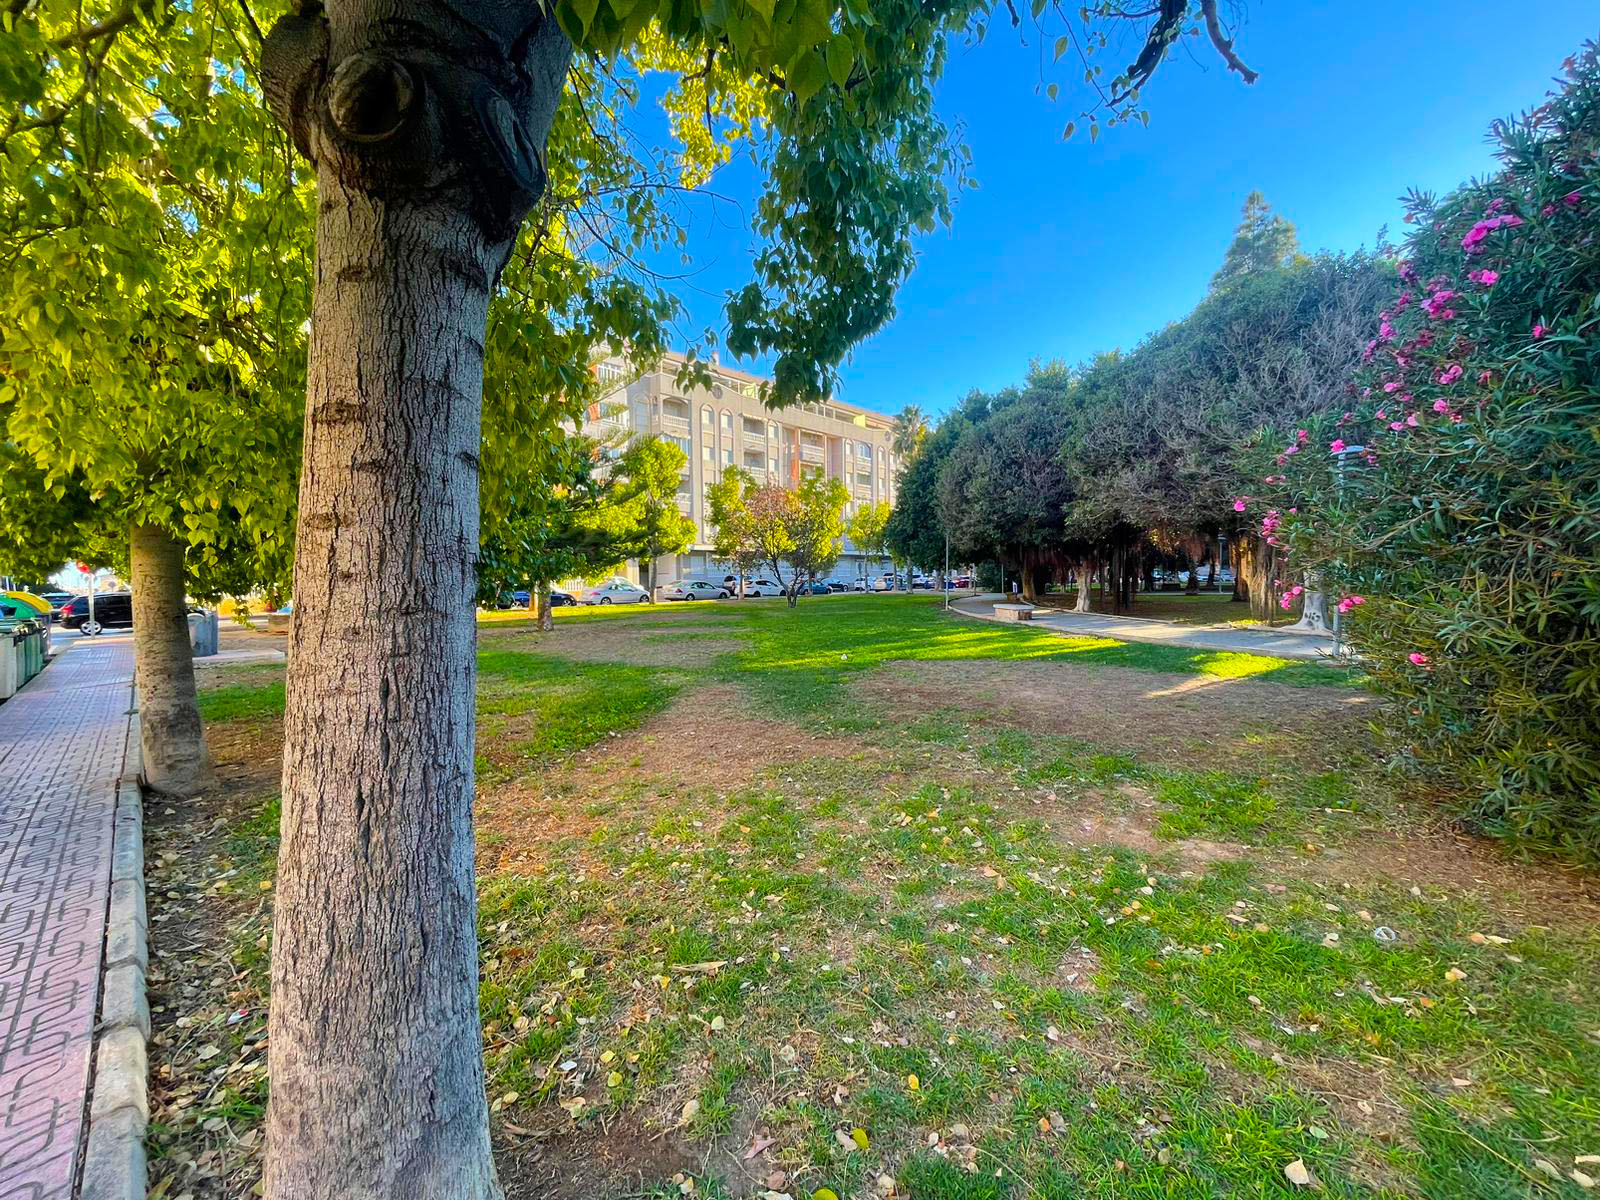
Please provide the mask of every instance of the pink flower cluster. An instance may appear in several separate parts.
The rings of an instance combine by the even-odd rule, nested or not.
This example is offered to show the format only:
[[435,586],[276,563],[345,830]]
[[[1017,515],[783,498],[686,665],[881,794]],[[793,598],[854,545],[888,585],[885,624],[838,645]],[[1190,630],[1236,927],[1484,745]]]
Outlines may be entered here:
[[1303,585],[1295,585],[1280,597],[1280,608],[1286,611],[1291,608],[1295,599],[1305,592]]
[[1440,369],[1435,376],[1436,382],[1442,386],[1450,386],[1459,380],[1464,375],[1463,368],[1457,363],[1451,363]]
[[1482,269],[1469,272],[1468,278],[1485,287],[1491,287],[1500,280],[1500,273],[1490,269]]
[[1459,293],[1447,288],[1442,288],[1429,296],[1423,303],[1424,310],[1430,318],[1437,320],[1452,320],[1456,314],[1454,309],[1448,307],[1449,301],[1456,297]]
[[1469,254],[1479,253],[1483,242],[1491,232],[1501,228],[1513,228],[1524,224],[1523,220],[1515,214],[1508,213],[1479,220],[1461,240],[1462,248]]
[[1427,655],[1414,651],[1408,655],[1408,659],[1413,665],[1425,668],[1429,666],[1430,660]]
[[1348,613],[1357,607],[1365,603],[1364,597],[1357,595],[1351,595],[1341,598],[1337,605],[1337,610],[1341,613]]

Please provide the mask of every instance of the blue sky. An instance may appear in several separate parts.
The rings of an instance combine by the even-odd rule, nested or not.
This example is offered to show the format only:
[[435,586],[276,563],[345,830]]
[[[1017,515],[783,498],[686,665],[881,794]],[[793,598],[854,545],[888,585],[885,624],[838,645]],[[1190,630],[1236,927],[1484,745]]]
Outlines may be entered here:
[[[1203,44],[1169,58],[1146,93],[1151,124],[1114,129],[1092,145],[1083,133],[1064,143],[1060,132],[1084,105],[1068,63],[1042,68],[1038,41],[997,23],[982,47],[956,49],[940,90],[941,112],[963,124],[979,186],[959,196],[953,228],[920,238],[918,266],[900,292],[896,319],[858,349],[842,368],[841,400],[891,412],[910,402],[937,413],[974,387],[992,390],[1018,380],[1033,357],[1075,360],[1122,346],[1184,314],[1202,297],[1252,188],[1298,225],[1302,248],[1343,250],[1371,244],[1385,222],[1397,240],[1404,233],[1397,199],[1409,186],[1442,191],[1493,166],[1484,134],[1493,119],[1530,107],[1546,93],[1564,58],[1600,31],[1594,0],[1553,0],[1514,6],[1502,0],[1394,0],[1380,7],[1347,0],[1256,0],[1238,32],[1237,49],[1262,78],[1245,88]],[[752,240],[731,205],[701,205],[691,225],[692,284],[679,293],[691,312],[685,331],[722,327],[721,294],[746,280]],[[753,193],[751,172],[735,167],[712,186],[743,201]],[[1057,104],[1043,94],[1051,80],[1063,85]]]

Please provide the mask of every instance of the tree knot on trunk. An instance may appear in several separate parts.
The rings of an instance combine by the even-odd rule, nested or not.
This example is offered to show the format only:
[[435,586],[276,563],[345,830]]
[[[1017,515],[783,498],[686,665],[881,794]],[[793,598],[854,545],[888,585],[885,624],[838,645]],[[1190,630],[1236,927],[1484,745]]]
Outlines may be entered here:
[[308,5],[279,19],[265,41],[261,72],[269,107],[307,160],[335,174],[342,185],[388,203],[448,203],[469,210],[491,243],[508,241],[545,188],[547,176],[544,145],[572,48],[552,20],[540,16],[532,28],[507,30],[450,24],[435,32],[414,19],[377,22],[356,30],[335,29],[320,6]]

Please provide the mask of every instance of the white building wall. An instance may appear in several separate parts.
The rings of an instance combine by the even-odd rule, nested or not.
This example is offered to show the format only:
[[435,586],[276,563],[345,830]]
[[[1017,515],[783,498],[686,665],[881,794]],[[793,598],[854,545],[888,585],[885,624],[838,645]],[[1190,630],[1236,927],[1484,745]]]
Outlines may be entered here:
[[[616,356],[596,364],[598,379],[617,386],[592,407],[583,431],[587,436],[622,440],[641,433],[673,439],[685,450],[688,464],[680,489],[681,507],[695,522],[700,536],[687,554],[660,558],[653,576],[659,583],[678,578],[720,578],[726,572],[712,559],[706,492],[730,464],[745,468],[758,480],[795,486],[802,474],[819,473],[844,481],[850,494],[846,518],[865,502],[894,501],[899,466],[893,452],[893,421],[882,414],[832,401],[768,411],[759,399],[760,378],[713,364],[711,386],[679,387],[675,375],[685,359],[669,354],[654,369],[638,371]],[[861,573],[862,556],[848,540],[834,575],[847,579]],[[637,564],[629,564],[628,577],[639,579]]]

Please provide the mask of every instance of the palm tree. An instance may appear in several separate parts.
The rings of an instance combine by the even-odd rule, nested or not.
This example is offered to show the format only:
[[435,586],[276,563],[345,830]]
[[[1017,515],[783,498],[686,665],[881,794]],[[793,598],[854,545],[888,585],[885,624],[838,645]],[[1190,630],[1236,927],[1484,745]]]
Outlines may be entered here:
[[928,422],[918,405],[906,405],[894,419],[892,448],[903,465],[916,454],[928,433]]

